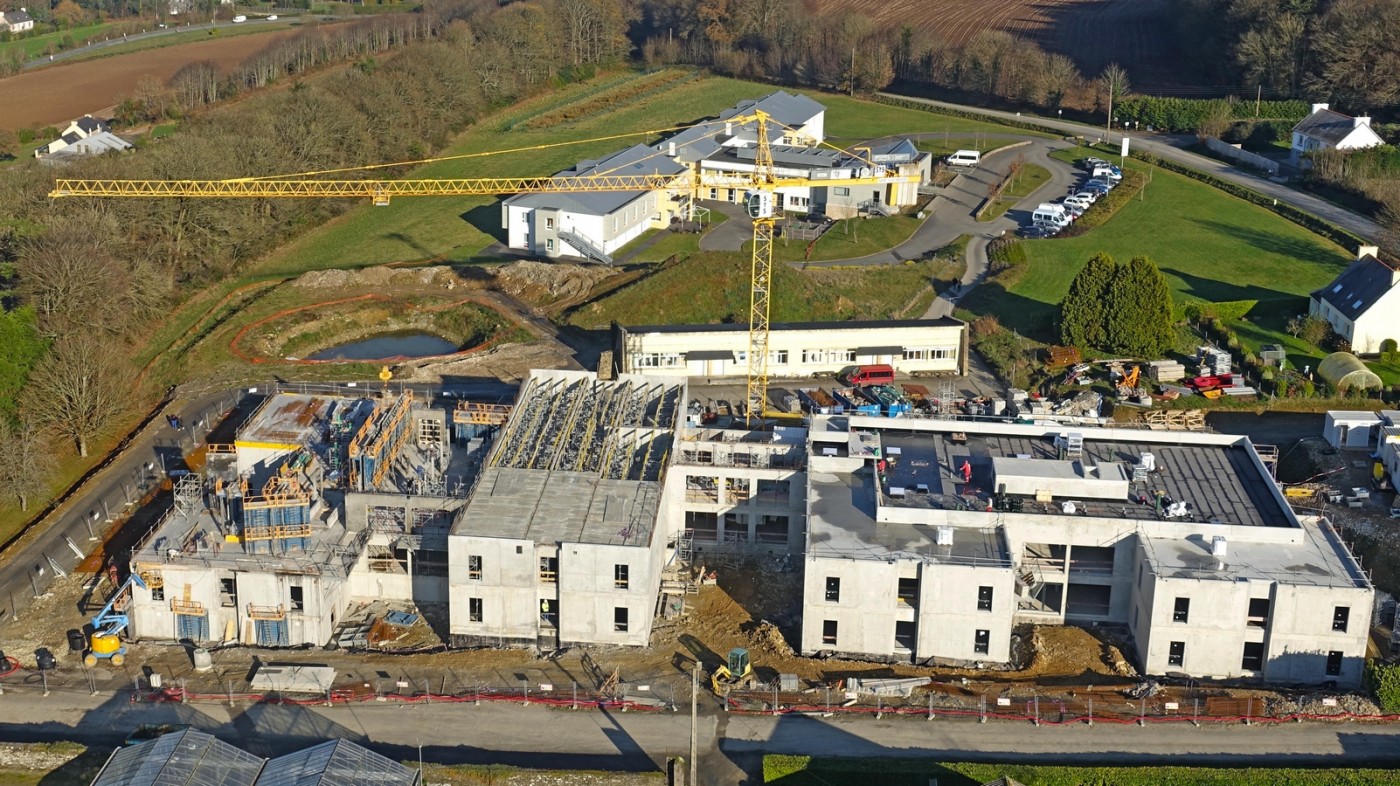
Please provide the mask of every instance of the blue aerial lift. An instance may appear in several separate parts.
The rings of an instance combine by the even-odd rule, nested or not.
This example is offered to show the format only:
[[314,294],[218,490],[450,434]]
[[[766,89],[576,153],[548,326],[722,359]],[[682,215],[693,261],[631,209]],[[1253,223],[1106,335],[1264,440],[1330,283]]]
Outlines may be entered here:
[[134,571],[130,576],[111,597],[104,607],[91,620],[91,629],[88,651],[84,654],[83,663],[89,667],[94,667],[100,659],[109,660],[113,666],[121,666],[125,661],[126,645],[122,640],[121,635],[129,625],[130,617],[125,611],[117,612],[115,608],[119,600],[129,591],[133,584],[146,590],[146,584]]

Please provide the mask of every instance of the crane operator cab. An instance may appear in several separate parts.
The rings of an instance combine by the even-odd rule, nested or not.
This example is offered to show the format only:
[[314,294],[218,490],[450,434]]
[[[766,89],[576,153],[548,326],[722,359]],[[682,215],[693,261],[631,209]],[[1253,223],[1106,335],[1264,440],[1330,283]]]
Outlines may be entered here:
[[756,190],[751,190],[745,193],[745,205],[747,214],[754,219],[765,219],[774,217],[774,201],[772,192]]

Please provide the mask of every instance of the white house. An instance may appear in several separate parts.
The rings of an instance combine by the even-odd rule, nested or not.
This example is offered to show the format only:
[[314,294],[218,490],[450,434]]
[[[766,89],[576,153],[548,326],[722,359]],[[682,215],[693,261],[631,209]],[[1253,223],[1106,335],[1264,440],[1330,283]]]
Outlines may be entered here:
[[773,122],[768,128],[768,140],[771,145],[797,147],[811,147],[824,141],[824,106],[807,96],[790,94],[781,90],[757,100],[745,100],[722,112],[716,120],[701,122],[658,143],[654,148],[687,165],[706,158],[726,147],[753,147],[757,142],[757,124],[753,122],[733,122],[734,118],[762,111],[768,114]]
[[10,11],[0,12],[0,26],[11,33],[21,33],[34,29],[34,20],[27,13],[27,8],[22,8],[17,11]]
[[1356,260],[1331,283],[1310,294],[1309,314],[1325,319],[1338,334],[1351,343],[1353,353],[1362,354],[1379,352],[1381,343],[1388,338],[1400,339],[1400,290],[1396,286],[1400,281],[1400,271],[1379,260],[1377,246],[1360,246]]
[[1368,148],[1384,144],[1384,140],[1371,128],[1371,118],[1366,116],[1351,117],[1330,109],[1328,103],[1314,103],[1312,107],[1312,113],[1297,124],[1292,132],[1291,157],[1296,165],[1306,153],[1327,149],[1348,150]]
[[[667,191],[630,191],[622,192],[546,193],[515,195],[502,203],[502,224],[507,233],[507,247],[528,250],[534,254],[551,258],[568,255],[590,258],[610,265],[612,253],[650,228],[664,228],[686,206],[688,195]],[[684,166],[644,145],[637,145],[598,161],[582,161],[572,169],[557,173],[558,178],[600,175],[681,175],[687,170]]]
[[41,159],[64,150],[69,155],[91,155],[129,149],[133,146],[111,133],[110,125],[105,121],[90,115],[86,115],[73,121],[61,131],[59,137],[47,144],[36,149],[35,157]]

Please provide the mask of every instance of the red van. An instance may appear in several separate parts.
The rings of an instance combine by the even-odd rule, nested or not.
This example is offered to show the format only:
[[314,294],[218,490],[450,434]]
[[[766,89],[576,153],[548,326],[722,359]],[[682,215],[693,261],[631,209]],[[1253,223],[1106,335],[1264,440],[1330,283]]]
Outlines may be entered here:
[[875,364],[851,367],[843,372],[842,378],[845,383],[852,386],[886,385],[893,383],[895,373],[893,367],[887,364]]

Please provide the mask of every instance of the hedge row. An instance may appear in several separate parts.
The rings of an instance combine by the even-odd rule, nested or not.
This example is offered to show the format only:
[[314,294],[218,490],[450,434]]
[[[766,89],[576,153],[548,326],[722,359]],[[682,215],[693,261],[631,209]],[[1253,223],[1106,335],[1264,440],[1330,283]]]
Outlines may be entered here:
[[1189,300],[1180,304],[1177,308],[1176,318],[1196,322],[1204,321],[1213,318],[1226,322],[1237,321],[1245,317],[1258,304],[1258,300],[1246,300],[1213,302],[1200,300]]
[[1140,171],[1124,170],[1122,180],[1117,186],[1093,203],[1085,213],[1077,220],[1060,232],[1057,236],[1066,238],[1079,236],[1103,224],[1125,205],[1141,192],[1147,181],[1146,175]]
[[1295,124],[1310,114],[1311,104],[1300,100],[1267,101],[1261,102],[1221,99],[1197,99],[1144,96],[1132,96],[1115,105],[1115,114],[1121,124],[1137,123],[1157,130],[1178,133],[1195,133],[1206,119],[1219,114],[1234,120],[1279,120]]

